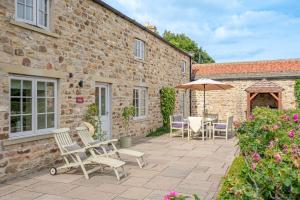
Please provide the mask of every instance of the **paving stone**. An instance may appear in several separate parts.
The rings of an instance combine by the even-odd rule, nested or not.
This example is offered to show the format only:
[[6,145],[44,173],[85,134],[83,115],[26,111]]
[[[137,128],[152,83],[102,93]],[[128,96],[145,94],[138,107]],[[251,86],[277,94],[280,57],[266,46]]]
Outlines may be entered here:
[[155,191],[151,192],[152,193],[143,200],[163,200],[166,195],[168,192],[169,191],[154,190]]
[[57,195],[63,194],[67,192],[76,187],[77,187],[76,185],[61,183],[57,182],[45,181],[39,181],[41,182],[36,183],[25,188],[23,189],[30,191],[41,193]]
[[40,193],[33,192],[22,190],[17,190],[17,191],[10,193],[4,196],[2,196],[1,195],[0,200],[32,200],[37,198],[38,197],[44,195]]
[[82,178],[84,176],[80,174],[72,175],[74,174],[58,174],[54,176],[50,175],[51,174],[47,174],[45,175],[36,177],[35,179],[39,180],[50,181],[64,183],[70,183],[74,181]]
[[122,181],[122,185],[133,186],[140,187],[147,183],[149,180],[149,179],[137,177],[129,177],[129,179],[123,182]]
[[98,190],[95,190],[95,188],[88,187],[82,186],[80,186],[63,194],[63,196],[65,196],[71,198],[77,198],[87,200],[100,200],[98,199],[105,200],[110,200],[116,197],[118,195],[116,194],[106,192],[102,192]]
[[7,184],[16,185],[22,187],[26,187],[30,185],[34,184],[40,181],[41,180],[39,180],[32,178],[20,178],[7,182]]
[[59,196],[54,195],[50,195],[46,194],[46,195],[41,196],[35,199],[36,200],[73,200],[78,198],[70,198]]
[[173,177],[180,178],[184,178],[192,171],[189,169],[184,169],[176,167],[168,167],[159,174],[161,176]]
[[120,197],[126,198],[129,199],[135,199],[139,200],[143,199],[147,196],[153,191],[151,190],[139,187],[132,187],[130,188],[119,196]]
[[0,184],[0,196],[3,196],[16,191],[20,189],[21,189],[21,187],[16,185],[10,185],[4,184]]
[[95,176],[89,178],[91,179],[88,180],[83,177],[79,179],[72,182],[72,184],[77,185],[88,186],[93,187],[97,187],[101,185],[102,184],[107,183],[114,184],[118,184],[118,181],[116,177],[111,175],[99,175]]
[[97,186],[96,190],[99,191],[111,193],[115,193],[119,194],[125,192],[128,188],[127,186],[112,184],[108,184],[104,183],[106,184],[101,184],[98,188]]
[[156,176],[155,178],[151,179],[148,183],[144,185],[144,187],[152,189],[161,190],[166,190],[168,191],[173,189],[178,185],[181,180],[180,178],[167,177],[161,176]]
[[204,181],[208,180],[208,179],[210,176],[210,174],[206,173],[197,173],[193,172],[189,174],[183,181],[183,182],[193,184],[198,183],[200,181]]
[[130,169],[129,176],[138,177],[145,178],[149,178],[148,179],[152,178],[160,172],[151,170],[144,169],[132,169],[131,171]]

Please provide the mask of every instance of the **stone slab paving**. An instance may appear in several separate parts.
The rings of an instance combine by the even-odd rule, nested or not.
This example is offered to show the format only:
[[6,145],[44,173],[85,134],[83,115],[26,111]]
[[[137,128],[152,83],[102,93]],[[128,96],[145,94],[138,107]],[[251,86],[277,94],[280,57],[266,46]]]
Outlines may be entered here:
[[194,194],[198,194],[202,200],[209,200],[214,198],[218,191],[220,182],[231,163],[237,151],[236,142],[234,138],[227,141],[219,139],[214,141],[210,140],[204,141],[198,140],[184,141],[180,137],[170,138],[166,135],[157,138],[145,139],[131,148],[144,152],[148,165],[140,170],[132,158],[123,157],[127,162],[126,169],[129,175],[118,183],[112,171],[108,169],[101,173],[94,173],[89,181],[84,178],[80,171],[52,176],[46,171],[33,174],[0,185],[0,200],[68,200],[72,199],[87,200],[163,200],[165,194],[171,190],[175,190],[182,194],[190,195]]

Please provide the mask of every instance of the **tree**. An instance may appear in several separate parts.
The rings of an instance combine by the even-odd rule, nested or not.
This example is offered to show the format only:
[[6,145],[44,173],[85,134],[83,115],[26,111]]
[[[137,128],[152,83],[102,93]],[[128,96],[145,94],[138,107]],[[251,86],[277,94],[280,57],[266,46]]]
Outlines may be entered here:
[[176,34],[169,31],[165,31],[163,34],[163,38],[170,42],[170,43],[183,50],[187,52],[192,54],[192,57],[195,62],[202,63],[213,63],[215,62],[213,58],[204,50],[200,47],[199,47],[197,43],[184,34]]

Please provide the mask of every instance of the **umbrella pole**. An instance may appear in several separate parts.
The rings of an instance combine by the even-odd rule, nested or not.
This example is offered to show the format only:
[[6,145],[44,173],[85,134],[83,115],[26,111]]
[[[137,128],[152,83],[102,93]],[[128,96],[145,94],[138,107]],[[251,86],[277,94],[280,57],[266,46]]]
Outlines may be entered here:
[[204,104],[203,113],[203,117],[205,117],[205,94],[206,90],[205,92],[206,88],[205,87],[206,85],[204,83]]

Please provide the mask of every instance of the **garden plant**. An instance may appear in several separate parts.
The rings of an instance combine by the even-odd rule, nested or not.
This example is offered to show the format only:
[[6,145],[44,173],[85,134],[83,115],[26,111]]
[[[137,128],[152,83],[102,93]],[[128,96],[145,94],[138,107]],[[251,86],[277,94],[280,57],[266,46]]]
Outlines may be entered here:
[[234,163],[224,181],[218,199],[277,199],[296,199],[300,199],[300,114],[300,110],[276,110],[265,108],[256,108],[248,121],[240,124],[237,128],[237,133],[241,152],[241,156],[237,158],[239,160]]

